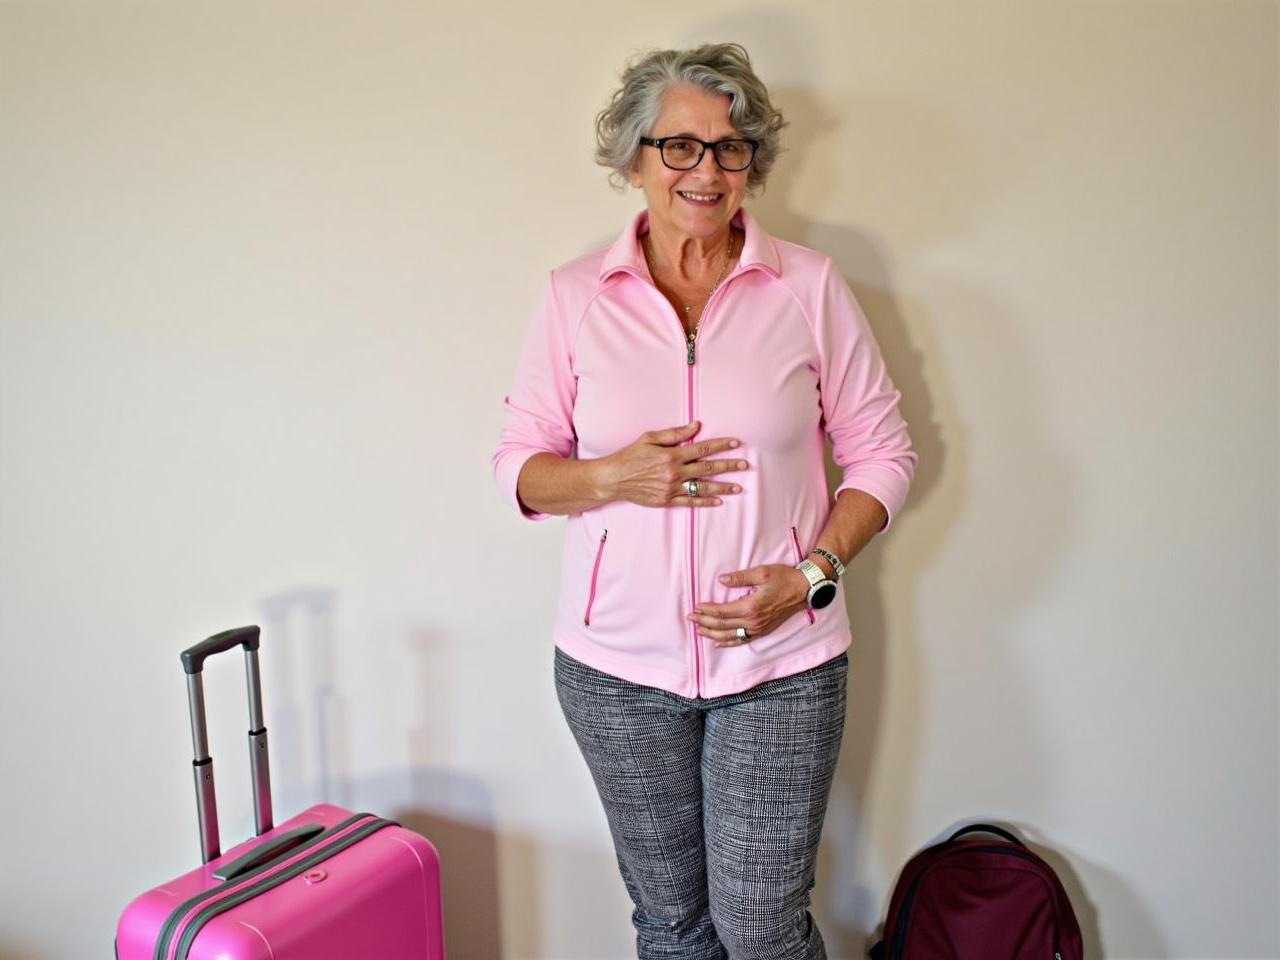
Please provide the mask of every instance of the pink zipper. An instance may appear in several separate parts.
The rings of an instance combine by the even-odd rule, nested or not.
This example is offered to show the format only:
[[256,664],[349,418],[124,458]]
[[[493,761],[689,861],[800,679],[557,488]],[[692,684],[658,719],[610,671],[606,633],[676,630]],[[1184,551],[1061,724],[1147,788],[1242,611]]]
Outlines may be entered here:
[[[690,610],[698,601],[698,551],[695,546],[698,539],[698,507],[689,507],[689,598]],[[740,263],[713,292],[708,301],[703,304],[703,312],[698,321],[698,335],[704,334],[707,329],[707,318],[717,297],[723,297],[730,281],[743,271]],[[689,623],[694,637],[694,696],[703,696],[703,645],[699,644],[698,625]],[[694,367],[699,364],[691,344],[686,360],[686,370],[690,372],[686,380],[687,414],[691,423],[694,418]],[[680,317],[675,317],[681,333],[685,333],[685,325],[680,323]]]
[[[697,519],[696,514],[697,507],[689,506],[689,563],[690,585],[690,610],[697,603],[696,556],[695,544]],[[701,645],[696,624],[691,623],[690,628],[692,633],[695,658],[695,696],[700,698],[702,694],[701,679],[702,675],[701,652]],[[687,422],[692,422],[694,418],[694,364],[687,364]],[[705,319],[705,304],[703,315]]]
[[[696,364],[695,343],[688,337],[678,316],[672,308],[672,315],[676,320],[686,352],[686,397],[687,423],[694,420],[694,368]],[[696,554],[696,507],[690,506],[689,511],[689,557],[690,609],[697,603]],[[695,659],[695,697],[702,697],[702,669],[701,646],[696,624],[690,623]],[[710,306],[728,285],[730,280],[743,271],[740,264],[714,291],[703,307],[697,333],[701,334],[704,330]],[[662,295],[650,278],[647,282]],[[594,595],[594,577],[593,573],[592,597]],[[811,622],[814,614],[810,611]]]
[[[797,563],[801,562],[803,559],[797,533],[795,526],[791,526],[790,532],[795,553]],[[811,624],[815,624],[815,615],[813,610],[806,606],[806,613]]]
[[597,550],[592,572],[588,598],[584,618],[584,625],[590,626],[590,616],[597,590],[598,576],[607,537],[607,528],[602,533]]

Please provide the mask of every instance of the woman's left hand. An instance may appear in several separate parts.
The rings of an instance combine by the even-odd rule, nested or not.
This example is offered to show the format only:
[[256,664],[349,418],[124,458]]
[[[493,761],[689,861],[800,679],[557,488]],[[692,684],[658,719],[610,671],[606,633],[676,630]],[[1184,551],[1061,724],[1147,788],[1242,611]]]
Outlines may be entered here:
[[[719,577],[722,586],[749,586],[753,588],[749,595],[728,603],[698,603],[687,619],[699,625],[699,634],[715,641],[717,647],[739,646],[769,633],[791,616],[806,607],[808,582],[803,573],[791,566],[783,564],[767,564],[733,572]],[[747,631],[747,640],[738,639],[737,630],[741,627]]]

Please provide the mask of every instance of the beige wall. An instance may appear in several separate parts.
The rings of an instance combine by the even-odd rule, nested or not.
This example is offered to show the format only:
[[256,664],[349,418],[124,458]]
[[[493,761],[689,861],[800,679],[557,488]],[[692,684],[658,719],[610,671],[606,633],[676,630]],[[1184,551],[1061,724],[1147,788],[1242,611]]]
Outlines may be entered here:
[[[132,894],[190,866],[196,858],[179,647],[230,624],[261,621],[279,810],[286,814],[321,796],[399,816],[436,838],[446,858],[453,958],[614,958],[628,954],[627,909],[594,793],[553,701],[549,639],[560,525],[522,526],[501,503],[486,472],[521,331],[545,270],[614,235],[639,200],[611,192],[590,159],[592,118],[633,49],[725,38],[745,42],[791,120],[787,152],[755,210],[769,230],[832,254],[867,309],[901,390],[922,463],[908,511],[856,564],[850,594],[856,635],[849,730],[828,822],[816,902],[834,957],[857,957],[904,858],[960,820],[985,816],[1018,825],[1062,868],[1095,957],[1280,957],[1277,604],[1278,6],[1274,3],[570,3],[534,5],[394,4],[4,4],[0,10],[0,712],[4,727],[0,959],[105,956],[116,914]],[[249,832],[239,665],[210,666],[225,837]]]

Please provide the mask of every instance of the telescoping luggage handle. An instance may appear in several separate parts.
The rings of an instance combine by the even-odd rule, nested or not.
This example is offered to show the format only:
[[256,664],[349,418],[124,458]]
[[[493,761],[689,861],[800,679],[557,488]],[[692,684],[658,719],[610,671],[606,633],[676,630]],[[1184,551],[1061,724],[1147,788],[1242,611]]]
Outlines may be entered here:
[[193,768],[202,859],[205,864],[221,855],[212,759],[209,755],[202,675],[204,662],[209,657],[241,645],[244,649],[250,720],[248,732],[256,834],[261,835],[273,827],[269,769],[267,733],[263,718],[258,652],[260,641],[260,627],[247,626],[218,633],[182,652],[181,659],[186,674],[194,753]]

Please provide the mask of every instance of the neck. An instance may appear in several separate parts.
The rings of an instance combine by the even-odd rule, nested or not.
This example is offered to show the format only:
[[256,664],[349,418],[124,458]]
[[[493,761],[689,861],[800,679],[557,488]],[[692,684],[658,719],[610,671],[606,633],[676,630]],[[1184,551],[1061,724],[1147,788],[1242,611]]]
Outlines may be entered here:
[[694,237],[654,224],[651,220],[648,238],[649,249],[661,268],[685,280],[691,280],[719,272],[730,249],[732,238],[732,229],[730,224],[713,235],[705,237]]

